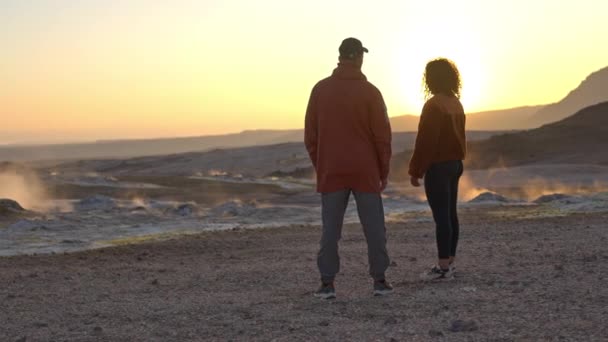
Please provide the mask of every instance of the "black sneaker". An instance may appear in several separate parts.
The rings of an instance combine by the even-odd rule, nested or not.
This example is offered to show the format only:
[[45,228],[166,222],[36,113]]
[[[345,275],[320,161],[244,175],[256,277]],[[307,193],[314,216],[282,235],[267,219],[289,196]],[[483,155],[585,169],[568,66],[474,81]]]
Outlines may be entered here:
[[454,270],[451,266],[448,270],[444,270],[437,266],[433,266],[430,270],[425,272],[420,275],[420,278],[425,281],[446,280],[452,280],[454,277]]
[[335,289],[333,283],[325,284],[324,282],[320,287],[314,294],[315,297],[323,299],[335,299],[336,297]]
[[387,281],[385,280],[381,280],[379,281],[375,281],[374,284],[373,292],[374,296],[382,296],[390,294],[393,292],[393,288],[391,284]]

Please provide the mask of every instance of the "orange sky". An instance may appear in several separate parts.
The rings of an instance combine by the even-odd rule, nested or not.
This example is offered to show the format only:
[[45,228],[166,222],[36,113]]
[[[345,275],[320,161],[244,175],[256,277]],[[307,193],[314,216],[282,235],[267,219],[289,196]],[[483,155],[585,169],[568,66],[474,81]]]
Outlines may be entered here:
[[0,143],[59,141],[214,134],[261,128],[281,129],[302,127],[305,107],[311,87],[335,67],[339,42],[347,36],[359,37],[371,51],[366,56],[364,71],[370,80],[382,90],[391,116],[419,112],[422,100],[420,83],[422,70],[427,60],[439,56],[451,57],[459,66],[464,78],[463,101],[468,111],[475,111],[554,102],[563,97],[590,73],[608,65],[608,46],[602,42],[608,34],[605,16],[608,11],[608,1],[580,1],[517,0],[506,2],[474,1],[331,1],[310,0],[305,2],[271,0],[249,1],[120,1],[116,0],[60,1],[44,0],[33,2],[9,0],[2,3],[0,11],[0,40],[3,50],[0,66],[0,112],[4,121],[0,131]]

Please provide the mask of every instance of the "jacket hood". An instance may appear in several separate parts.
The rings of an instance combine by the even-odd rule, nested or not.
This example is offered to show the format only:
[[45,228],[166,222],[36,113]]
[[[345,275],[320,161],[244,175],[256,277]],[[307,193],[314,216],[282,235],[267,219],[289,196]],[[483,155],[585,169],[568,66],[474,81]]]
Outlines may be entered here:
[[366,76],[362,72],[360,67],[353,62],[344,60],[339,62],[337,68],[334,69],[332,76],[340,79],[349,80],[367,80]]

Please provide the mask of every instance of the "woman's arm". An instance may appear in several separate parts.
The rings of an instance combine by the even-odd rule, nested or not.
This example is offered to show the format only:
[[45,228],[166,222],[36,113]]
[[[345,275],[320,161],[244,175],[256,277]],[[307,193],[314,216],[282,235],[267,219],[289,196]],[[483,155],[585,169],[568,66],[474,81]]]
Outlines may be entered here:
[[421,114],[414,152],[409,164],[409,175],[416,178],[422,178],[431,165],[434,157],[437,156],[441,123],[441,113],[435,105],[427,101],[423,108],[422,114]]

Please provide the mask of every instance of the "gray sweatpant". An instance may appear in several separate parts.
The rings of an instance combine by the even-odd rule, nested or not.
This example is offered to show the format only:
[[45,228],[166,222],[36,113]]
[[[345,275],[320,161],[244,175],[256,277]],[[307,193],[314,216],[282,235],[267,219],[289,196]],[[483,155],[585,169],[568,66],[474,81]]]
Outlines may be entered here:
[[329,283],[333,281],[340,268],[340,262],[338,250],[338,242],[341,237],[344,216],[348,203],[350,192],[354,194],[357,206],[358,215],[363,228],[367,243],[368,251],[369,273],[374,280],[382,280],[389,265],[389,259],[386,247],[386,233],[382,200],[379,193],[366,193],[349,190],[344,190],[335,192],[322,194],[322,234],[317,261],[323,283]]

